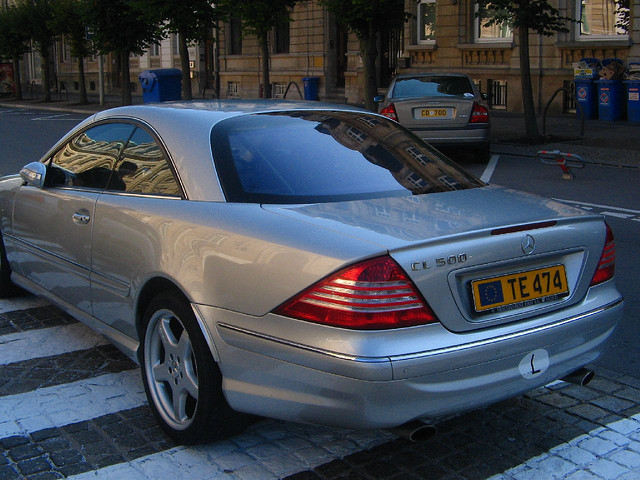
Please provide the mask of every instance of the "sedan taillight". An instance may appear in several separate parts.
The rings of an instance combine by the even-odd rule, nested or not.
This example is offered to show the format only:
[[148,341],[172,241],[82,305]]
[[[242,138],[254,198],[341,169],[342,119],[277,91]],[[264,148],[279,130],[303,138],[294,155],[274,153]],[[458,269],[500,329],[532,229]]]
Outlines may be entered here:
[[389,256],[383,256],[361,262],[340,271],[319,282],[276,309],[275,313],[299,319],[343,328],[372,330],[404,327],[437,322],[437,319],[411,281],[398,265]]
[[608,224],[606,224],[606,235],[605,244],[595,272],[591,282],[591,286],[597,285],[613,278],[615,269],[615,244],[613,232]]
[[393,103],[390,103],[389,105],[381,110],[380,113],[381,114],[397,122],[398,120],[397,112]]
[[470,123],[489,123],[489,112],[487,108],[480,104],[474,103],[474,104],[470,118]]

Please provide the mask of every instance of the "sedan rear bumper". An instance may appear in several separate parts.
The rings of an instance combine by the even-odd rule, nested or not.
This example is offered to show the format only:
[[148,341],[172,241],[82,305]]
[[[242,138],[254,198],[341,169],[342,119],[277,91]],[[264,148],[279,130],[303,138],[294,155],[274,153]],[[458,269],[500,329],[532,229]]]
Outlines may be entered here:
[[327,424],[341,427],[366,429],[391,427],[419,418],[433,418],[481,407],[531,390],[565,376],[599,357],[623,312],[623,302],[621,298],[611,304],[540,327],[524,329],[511,334],[405,356],[379,357],[354,357],[307,347],[234,326],[221,317],[238,315],[202,306],[196,306],[213,337],[224,378],[223,388],[230,406],[239,411],[299,422]]
[[438,145],[453,145],[476,146],[485,146],[489,144],[490,140],[490,129],[488,125],[475,128],[453,129],[411,129],[411,131],[423,140],[431,144]]

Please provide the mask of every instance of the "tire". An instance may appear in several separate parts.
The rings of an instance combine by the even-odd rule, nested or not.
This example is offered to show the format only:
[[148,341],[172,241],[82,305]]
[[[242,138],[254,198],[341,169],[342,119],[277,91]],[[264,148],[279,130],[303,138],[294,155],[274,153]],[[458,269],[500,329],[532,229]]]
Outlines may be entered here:
[[240,432],[245,428],[244,416],[233,411],[227,403],[222,390],[222,375],[201,332],[189,303],[182,295],[172,291],[165,291],[154,298],[147,308],[143,319],[144,335],[141,342],[140,361],[145,389],[151,409],[163,430],[177,442],[183,444],[197,444],[225,438]]
[[489,162],[491,157],[490,146],[489,144],[486,145],[481,147],[475,150],[474,154],[475,156],[475,162],[478,163],[485,164]]
[[0,298],[9,298],[15,296],[21,292],[21,289],[11,281],[11,269],[6,254],[2,235],[0,232]]

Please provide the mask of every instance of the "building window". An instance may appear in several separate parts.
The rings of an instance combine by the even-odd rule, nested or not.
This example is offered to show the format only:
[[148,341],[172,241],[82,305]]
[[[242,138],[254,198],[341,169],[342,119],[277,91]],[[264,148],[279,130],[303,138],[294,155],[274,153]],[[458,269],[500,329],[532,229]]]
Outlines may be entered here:
[[227,96],[230,97],[238,97],[239,95],[239,83],[234,81],[231,81],[227,83]]
[[228,36],[227,43],[227,53],[230,55],[242,55],[242,26],[240,18],[232,17],[229,22]]
[[485,11],[478,15],[478,7],[476,4],[475,31],[475,42],[511,42],[513,39],[513,31],[511,27],[508,23],[498,23],[490,25],[486,25],[491,19],[491,12]]
[[179,39],[179,34],[175,32],[172,36],[172,51],[174,56],[179,56],[180,54]]
[[577,10],[580,18],[579,27],[579,38],[583,40],[601,39],[605,39],[613,37],[627,36],[629,27],[630,15],[629,4],[628,0],[577,0]]
[[274,98],[284,98],[284,96],[286,92],[287,84],[285,83],[277,82],[272,84],[272,94]]
[[160,54],[160,45],[156,43],[157,44],[154,44],[150,45],[149,50],[149,55],[152,56],[159,56]]
[[275,27],[274,32],[274,54],[280,54],[289,53],[290,45],[290,22],[286,21]]
[[436,13],[436,0],[420,0],[417,6],[417,44],[426,44],[435,43]]

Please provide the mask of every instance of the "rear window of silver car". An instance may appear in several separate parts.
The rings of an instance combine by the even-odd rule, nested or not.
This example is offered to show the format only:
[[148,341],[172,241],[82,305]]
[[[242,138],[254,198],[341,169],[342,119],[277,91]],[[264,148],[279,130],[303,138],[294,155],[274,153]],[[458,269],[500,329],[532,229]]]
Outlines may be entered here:
[[479,187],[482,183],[396,123],[378,116],[354,112],[298,111],[245,115],[221,121],[213,128],[211,138],[215,164],[227,201],[249,203],[316,203],[442,192]]
[[407,77],[397,78],[393,87],[390,97],[397,98],[439,97],[454,96],[461,96],[474,97],[472,85],[466,77],[450,76],[416,76],[414,77]]

